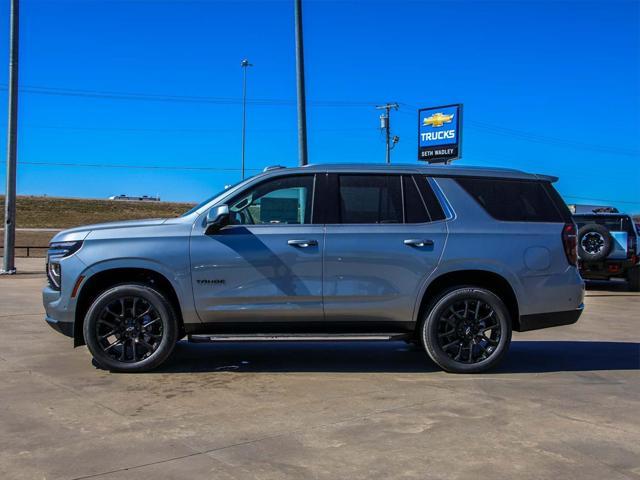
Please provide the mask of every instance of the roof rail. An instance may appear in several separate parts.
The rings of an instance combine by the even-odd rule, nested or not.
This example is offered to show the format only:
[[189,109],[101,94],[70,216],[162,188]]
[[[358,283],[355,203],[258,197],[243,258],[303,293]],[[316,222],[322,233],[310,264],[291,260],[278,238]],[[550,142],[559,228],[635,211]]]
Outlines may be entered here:
[[274,165],[272,166],[268,166],[263,169],[263,173],[266,172],[273,170],[282,169],[287,167],[280,165]]

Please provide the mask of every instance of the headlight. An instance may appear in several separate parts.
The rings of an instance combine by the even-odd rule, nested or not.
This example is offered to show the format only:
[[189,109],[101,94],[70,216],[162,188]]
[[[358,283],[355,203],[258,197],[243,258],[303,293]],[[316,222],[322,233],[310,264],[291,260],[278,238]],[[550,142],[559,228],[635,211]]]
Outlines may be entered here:
[[61,271],[60,264],[56,262],[49,260],[47,263],[47,276],[51,287],[56,290],[60,290],[61,286]]
[[68,256],[74,253],[79,250],[82,245],[83,241],[68,241],[66,242],[53,242],[49,244],[48,256],[51,257],[55,256],[56,257],[63,258]]
[[46,272],[51,287],[56,290],[60,290],[61,286],[61,267],[59,261],[61,259],[69,256],[79,250],[82,245],[82,241],[71,241],[67,242],[54,242],[50,243],[47,258]]

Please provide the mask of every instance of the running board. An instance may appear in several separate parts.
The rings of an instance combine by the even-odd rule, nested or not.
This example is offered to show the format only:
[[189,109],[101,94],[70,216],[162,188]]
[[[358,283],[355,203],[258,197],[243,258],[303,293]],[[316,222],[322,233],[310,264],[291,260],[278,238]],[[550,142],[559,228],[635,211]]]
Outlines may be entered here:
[[188,336],[188,341],[194,343],[242,342],[252,341],[255,342],[275,342],[298,341],[380,341],[403,340],[407,339],[411,335],[404,333],[376,333],[374,334],[196,334]]

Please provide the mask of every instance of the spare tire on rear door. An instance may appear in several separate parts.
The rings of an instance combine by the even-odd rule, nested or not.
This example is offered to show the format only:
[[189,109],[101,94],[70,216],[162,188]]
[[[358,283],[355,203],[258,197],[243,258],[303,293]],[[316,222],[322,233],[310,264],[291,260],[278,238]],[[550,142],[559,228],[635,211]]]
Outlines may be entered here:
[[612,238],[608,230],[605,226],[597,224],[588,224],[579,229],[578,236],[578,254],[580,259],[584,261],[595,261],[604,260],[609,254],[612,248]]

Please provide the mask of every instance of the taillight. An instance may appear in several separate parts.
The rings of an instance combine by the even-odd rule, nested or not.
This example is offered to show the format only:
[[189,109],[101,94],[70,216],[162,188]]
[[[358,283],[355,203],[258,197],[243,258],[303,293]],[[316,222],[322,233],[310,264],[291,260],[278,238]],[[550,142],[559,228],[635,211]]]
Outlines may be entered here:
[[634,235],[628,234],[627,239],[627,253],[632,257],[634,257],[637,252],[636,247],[636,238]]
[[562,240],[567,260],[570,265],[575,266],[577,265],[577,228],[575,224],[571,223],[567,223],[563,228],[562,233]]

